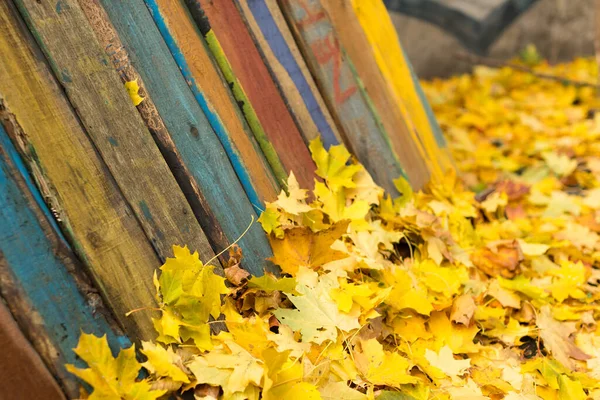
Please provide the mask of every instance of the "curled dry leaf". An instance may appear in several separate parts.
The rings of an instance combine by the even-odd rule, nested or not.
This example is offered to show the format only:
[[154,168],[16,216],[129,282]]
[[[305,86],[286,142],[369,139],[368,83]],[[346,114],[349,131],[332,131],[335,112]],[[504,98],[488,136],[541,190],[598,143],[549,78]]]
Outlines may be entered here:
[[474,300],[472,296],[467,294],[463,294],[455,299],[451,310],[450,318],[453,322],[469,326],[471,322],[477,307]]
[[512,241],[502,241],[491,243],[486,247],[480,248],[471,254],[470,259],[476,267],[485,273],[493,277],[501,276],[505,278],[514,278],[520,271],[519,265],[523,259],[523,255],[518,242],[514,240]]

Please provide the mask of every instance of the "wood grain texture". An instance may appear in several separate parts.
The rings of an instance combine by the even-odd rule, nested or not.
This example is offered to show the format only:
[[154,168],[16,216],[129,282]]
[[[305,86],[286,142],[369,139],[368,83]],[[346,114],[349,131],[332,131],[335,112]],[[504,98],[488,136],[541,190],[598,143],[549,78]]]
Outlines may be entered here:
[[83,268],[60,232],[50,212],[30,177],[25,166],[1,124],[0,126],[0,292],[25,335],[53,374],[57,377],[66,393],[71,397],[78,397],[79,381],[65,369],[65,363],[80,363],[72,349],[76,346],[81,332],[92,333],[98,336],[107,335],[109,343],[114,349],[131,345],[129,340],[116,329],[109,312],[85,275]]
[[302,187],[312,188],[314,184],[314,172],[316,168],[312,160],[306,144],[277,87],[263,61],[242,18],[237,9],[233,0],[221,0],[216,2],[200,1],[215,33],[234,72],[250,101],[269,140],[273,145],[287,172],[293,171]]
[[[227,241],[201,189],[185,164],[162,119],[152,99],[147,92],[143,80],[130,61],[129,54],[120,39],[115,29],[98,0],[78,0],[81,8],[89,22],[100,44],[105,50],[123,83],[135,81],[139,87],[139,95],[144,98],[136,107],[154,138],[162,154],[174,175],[191,207],[197,219],[206,223],[212,229],[204,231],[209,235],[210,243],[218,248],[227,245]],[[204,257],[212,257],[210,249],[206,249]]]
[[251,202],[257,207],[264,207],[264,201],[274,201],[279,191],[278,186],[270,169],[225,81],[211,58],[210,53],[200,33],[182,1],[164,0],[147,0],[146,2],[165,40],[197,100],[222,144]]
[[0,2],[0,95],[14,115],[2,110],[0,118],[34,176],[37,184],[79,257],[89,269],[101,294],[129,335],[146,339],[153,338],[155,334],[149,314],[140,312],[126,318],[124,314],[132,309],[155,304],[152,277],[154,269],[160,265],[160,261],[131,209],[95,149],[45,62],[43,56],[21,21],[17,12],[8,2]]
[[[156,106],[184,163],[208,202],[208,206],[216,218],[216,222],[200,219],[202,226],[210,236],[215,252],[220,251],[239,237],[244,231],[253,217],[256,221],[256,213],[236,175],[225,151],[187,83],[143,0],[114,1],[110,0],[100,0],[129,55],[130,61],[139,74],[150,97]],[[266,260],[272,253],[267,238],[259,224],[255,224],[238,242],[244,252],[243,266],[255,274],[262,274],[266,264]],[[219,226],[224,236],[218,241],[216,230]]]
[[236,76],[230,63],[226,56],[220,43],[213,31],[201,5],[199,0],[185,0],[188,10],[198,29],[203,36],[213,56],[216,63],[221,71],[251,130],[274,174],[279,183],[286,183],[288,176],[279,156],[266,134],[252,104],[248,98],[241,84]]
[[430,159],[435,167],[435,172],[432,178],[443,179],[446,170],[454,166],[440,129],[428,103],[424,96],[419,83],[403,51],[388,13],[381,0],[351,0],[356,14],[371,45],[373,53],[381,71],[387,81],[391,83],[397,97],[401,99],[406,106],[406,113],[413,121]]
[[329,16],[342,46],[346,51],[353,64],[368,95],[372,100],[375,107],[378,111],[383,125],[393,147],[401,162],[414,189],[420,189],[429,181],[432,161],[428,158],[414,125],[410,119],[406,120],[407,115],[401,111],[405,106],[396,95],[388,81],[383,76],[372,53],[370,44],[363,30],[351,4],[346,0],[322,0],[322,4]]
[[27,400],[31,399],[62,400],[66,398],[38,355],[19,329],[7,308],[0,301],[0,343],[2,343],[2,356],[0,360],[0,384],[2,388],[0,399],[9,400]]
[[54,0],[17,0],[16,4],[47,58],[94,144],[141,223],[147,235],[162,259],[171,255],[173,244],[187,245],[193,250],[198,250],[204,259],[212,256],[211,247],[183,194],[142,119],[133,104],[120,79],[97,40],[86,18],[76,0],[60,0],[58,10]]
[[389,143],[389,138],[360,82],[355,73],[352,65],[338,39],[327,13],[318,0],[281,0],[282,10],[288,21],[300,47],[331,111],[341,127],[346,142],[350,149],[370,173],[377,183],[393,195],[398,193],[393,180],[405,174],[395,153]]
[[280,10],[276,0],[236,0],[239,9],[265,62],[278,86],[288,106],[295,118],[307,142],[320,135],[326,148],[332,145],[340,144],[342,139],[338,129],[314,81]]

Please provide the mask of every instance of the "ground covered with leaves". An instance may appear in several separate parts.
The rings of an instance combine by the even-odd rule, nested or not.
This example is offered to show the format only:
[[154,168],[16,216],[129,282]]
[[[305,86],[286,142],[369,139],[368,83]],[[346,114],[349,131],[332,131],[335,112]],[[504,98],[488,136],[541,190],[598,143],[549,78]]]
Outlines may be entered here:
[[[113,358],[105,340],[84,334],[76,351],[90,369],[68,368],[95,388],[89,399],[154,399],[168,395],[231,399],[508,399],[600,399],[600,337],[598,331],[600,284],[600,116],[596,115],[597,100],[595,90],[538,78],[525,72],[479,67],[473,74],[425,84],[425,89],[453,150],[459,173],[414,195],[403,179],[396,181],[402,197],[391,200],[342,146],[326,151],[318,140],[310,144],[320,178],[312,194],[300,188],[292,175],[286,192],[269,205],[259,220],[270,237],[275,255],[272,262],[282,268],[282,276],[249,277],[239,266],[240,253],[234,250],[223,278],[186,248],[174,247],[174,258],[168,259],[155,279],[160,307],[155,323],[158,336],[155,343],[142,343],[142,363],[137,361],[133,347]],[[560,66],[537,65],[536,70],[582,81],[595,81],[596,65],[587,59]],[[138,378],[142,367],[147,371],[145,379]]]

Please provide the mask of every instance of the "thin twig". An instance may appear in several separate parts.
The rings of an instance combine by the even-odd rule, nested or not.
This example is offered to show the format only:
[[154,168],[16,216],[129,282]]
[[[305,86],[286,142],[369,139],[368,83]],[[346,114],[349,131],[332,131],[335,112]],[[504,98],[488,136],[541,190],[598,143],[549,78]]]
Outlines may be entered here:
[[470,63],[484,65],[492,67],[507,67],[530,74],[541,79],[551,80],[579,87],[592,87],[600,90],[600,86],[596,83],[570,79],[565,77],[537,72],[530,68],[524,66],[487,57],[478,56],[462,52],[457,52],[454,56],[458,59]]

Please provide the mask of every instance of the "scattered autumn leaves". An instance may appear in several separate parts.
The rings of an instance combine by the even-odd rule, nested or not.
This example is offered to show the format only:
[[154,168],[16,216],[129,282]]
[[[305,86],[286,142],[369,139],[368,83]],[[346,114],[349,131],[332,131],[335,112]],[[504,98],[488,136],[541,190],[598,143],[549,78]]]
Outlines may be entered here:
[[[158,335],[155,343],[143,342],[140,351],[146,361],[139,364],[131,347],[114,358],[105,340],[84,334],[76,351],[90,368],[67,367],[95,388],[89,399],[152,399],[185,393],[196,398],[251,399],[522,399],[600,399],[600,337],[597,333],[600,233],[600,121],[594,92],[587,87],[576,88],[509,69],[478,68],[474,74],[425,84],[425,89],[448,137],[461,173],[413,194],[403,179],[396,181],[402,197],[391,200],[341,145],[325,150],[318,139],[310,145],[320,178],[310,198],[291,174],[287,187],[259,218],[275,252],[271,261],[282,269],[282,276],[251,277],[238,266],[242,253],[233,248],[223,278],[186,248],[177,247],[155,278],[160,311],[154,322]],[[593,80],[597,74],[593,62],[579,59],[568,66],[537,65],[539,70],[581,80]],[[148,374],[142,379],[138,376],[142,366]]]

